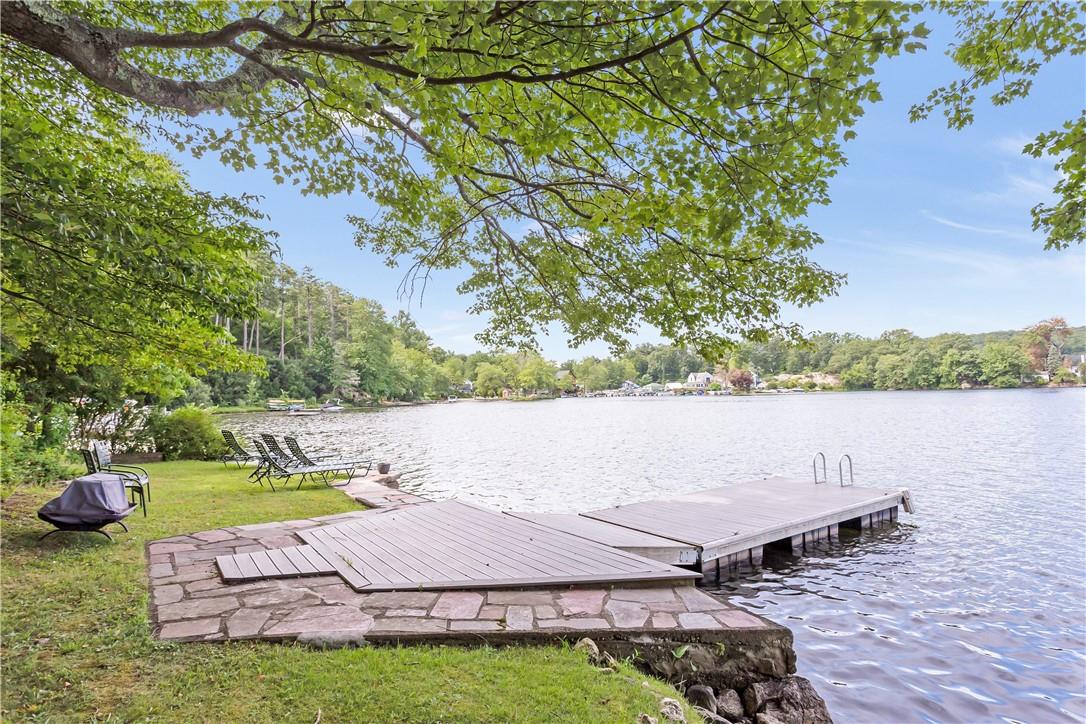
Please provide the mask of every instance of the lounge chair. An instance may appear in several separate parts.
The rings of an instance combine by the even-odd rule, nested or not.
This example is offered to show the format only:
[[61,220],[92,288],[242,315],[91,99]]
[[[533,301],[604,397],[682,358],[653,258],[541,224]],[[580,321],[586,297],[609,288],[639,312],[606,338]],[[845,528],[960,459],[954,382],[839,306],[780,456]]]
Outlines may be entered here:
[[[284,436],[284,441],[293,458],[301,465],[309,466],[320,465],[325,461],[333,459],[336,456],[324,455],[314,455],[305,453],[301,448],[296,438],[289,436]],[[364,464],[367,466],[366,471],[363,475],[367,475],[373,462],[369,460],[354,461],[360,466]]]
[[302,461],[297,459],[295,456],[283,450],[274,436],[263,432],[260,437],[271,456],[277,458],[281,462],[287,464],[301,465]]
[[[253,441],[262,459],[262,465],[259,469],[260,473],[256,480],[262,484],[265,480],[275,490],[274,479],[287,480],[295,476],[299,477],[298,490],[307,477],[319,477],[328,487],[344,487],[350,483],[361,464],[357,461],[329,462],[324,462],[314,465],[299,465],[284,461],[280,458],[271,454],[261,442]],[[330,482],[339,473],[346,473],[348,478],[345,482],[337,484]]]
[[126,490],[130,491],[132,503],[135,507],[137,495],[145,518],[147,515],[146,500],[148,496],[149,488],[145,491],[145,485],[136,474],[118,470],[107,470],[102,468],[96,454],[90,449],[81,449],[80,452],[83,457],[87,470],[88,476],[99,474],[112,475],[120,479]]
[[233,432],[228,430],[222,429],[221,433],[229,452],[220,457],[220,461],[226,466],[231,462],[235,463],[239,469],[246,463],[254,461],[259,461],[259,456],[244,449]]

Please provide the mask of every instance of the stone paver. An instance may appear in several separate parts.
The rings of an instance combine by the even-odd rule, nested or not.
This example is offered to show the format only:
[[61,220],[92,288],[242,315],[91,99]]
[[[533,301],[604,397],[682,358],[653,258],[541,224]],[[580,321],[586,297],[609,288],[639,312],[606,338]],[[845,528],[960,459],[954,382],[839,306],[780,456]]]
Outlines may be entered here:
[[192,537],[210,543],[224,541],[228,541],[236,539],[237,535],[224,530],[218,529],[193,534]]
[[724,610],[714,612],[714,615],[723,625],[734,628],[751,628],[763,626],[763,622],[755,616],[744,611],[738,610]]
[[433,618],[473,619],[477,616],[485,597],[479,593],[468,591],[449,591],[441,594],[430,613]]
[[720,623],[711,615],[707,613],[698,613],[688,613],[678,614],[678,619],[680,626],[684,629],[712,629],[720,627]]
[[266,610],[254,609],[239,609],[226,620],[226,629],[229,637],[248,637],[257,635],[269,618],[270,612]]
[[534,613],[536,618],[543,619],[548,619],[555,618],[559,615],[553,605],[538,605],[534,607]]
[[562,612],[566,616],[572,616],[580,614],[594,615],[600,613],[606,592],[601,590],[584,589],[586,590],[575,590],[564,593],[557,599]]
[[505,618],[506,628],[513,630],[532,630],[534,621],[534,612],[531,606],[527,605],[512,605],[508,607]]
[[487,599],[487,604],[507,604],[530,605],[548,605],[552,603],[553,599],[550,593],[545,591],[528,591],[500,590],[488,592]]
[[159,578],[173,576],[175,572],[172,564],[168,563],[154,563],[149,565],[149,574],[151,578]]
[[166,554],[184,551],[191,551],[196,550],[196,545],[192,543],[171,543],[160,542],[148,545],[148,552],[153,555],[158,554]]
[[248,607],[257,607],[277,605],[292,603],[300,600],[310,593],[309,589],[301,588],[283,588],[283,589],[268,591],[242,597],[244,605]]
[[645,603],[652,602],[676,602],[677,598],[674,590],[670,587],[655,587],[657,588],[627,589],[617,589],[611,592],[610,598],[614,600],[633,601]]
[[166,623],[161,630],[159,636],[164,639],[179,639],[212,634],[219,630],[220,621],[219,617],[190,620],[176,623]]
[[574,618],[570,619],[551,619],[538,622],[538,626],[543,629],[571,629],[580,630],[599,629],[606,630],[611,627],[606,620],[601,618]]
[[477,616],[478,619],[484,619],[499,620],[505,617],[506,611],[506,607],[497,605],[484,605],[481,608]]
[[438,594],[429,592],[379,592],[381,593],[366,594],[365,607],[379,607],[393,608],[408,607],[429,608],[438,599]]
[[[360,511],[319,518],[231,527],[172,537],[147,544],[151,599],[151,620],[159,639],[209,641],[232,639],[262,639],[279,640],[344,638],[354,641],[412,639],[461,637],[464,641],[542,641],[596,634],[606,637],[682,634],[678,641],[690,641],[690,635],[713,636],[728,630],[776,629],[774,625],[691,586],[628,585],[611,588],[536,588],[524,590],[417,591],[358,593],[336,575],[270,580],[233,584],[223,582],[213,558],[225,553],[259,551],[301,543],[294,533],[303,528],[338,523],[366,513]],[[356,493],[379,501],[378,505],[399,505],[416,497],[382,487],[372,477],[358,482]],[[524,637],[532,632],[546,636]]]
[[196,599],[158,606],[158,620],[163,621],[204,617],[219,614],[239,608],[239,603],[236,597],[232,596],[219,596],[221,597]]
[[153,600],[155,604],[160,605],[175,603],[182,600],[184,596],[184,590],[182,586],[178,584],[170,584],[154,588]]
[[643,604],[624,600],[616,600],[613,595],[604,608],[616,628],[636,628],[644,626],[650,612]]
[[318,606],[301,609],[282,621],[266,629],[263,633],[268,636],[295,635],[302,633],[354,631],[364,633],[372,627],[375,619],[356,608],[345,606]]
[[450,631],[499,631],[503,629],[497,621],[483,620],[455,621],[450,621]]
[[676,588],[676,593],[685,605],[688,611],[706,611],[724,609],[728,608],[727,605],[715,598],[691,586]]
[[423,618],[406,617],[408,618],[383,618],[374,620],[373,632],[402,633],[430,633],[446,631],[447,620],[443,619]]

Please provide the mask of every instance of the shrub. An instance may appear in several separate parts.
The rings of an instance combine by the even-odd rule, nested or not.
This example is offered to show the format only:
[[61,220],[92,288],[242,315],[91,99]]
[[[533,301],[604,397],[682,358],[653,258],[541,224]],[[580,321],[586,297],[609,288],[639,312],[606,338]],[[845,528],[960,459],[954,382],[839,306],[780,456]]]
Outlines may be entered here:
[[27,431],[28,415],[24,406],[18,401],[3,402],[3,408],[0,414],[0,481],[6,493],[12,485],[27,484],[43,485],[72,475],[77,469],[70,464],[60,447],[40,447],[35,436]]
[[206,410],[191,406],[178,409],[169,414],[155,413],[149,422],[157,451],[162,452],[167,460],[186,459],[209,460],[222,454],[224,446],[220,431],[214,423],[212,415]]

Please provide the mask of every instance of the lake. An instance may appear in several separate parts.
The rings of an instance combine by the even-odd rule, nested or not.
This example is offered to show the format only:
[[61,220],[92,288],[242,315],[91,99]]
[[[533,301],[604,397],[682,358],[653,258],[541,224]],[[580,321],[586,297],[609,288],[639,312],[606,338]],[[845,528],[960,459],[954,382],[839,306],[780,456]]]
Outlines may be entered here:
[[536,402],[461,402],[296,418],[270,414],[223,417],[221,424],[244,432],[296,433],[304,446],[371,456],[404,473],[400,488],[436,498],[455,496],[496,508],[551,512],[573,512],[702,489],[773,473],[810,478],[813,452],[825,451],[834,483],[838,455],[849,452],[855,463],[856,485],[897,484],[910,486],[919,512],[875,533],[848,537],[817,556],[774,558],[758,573],[723,586],[733,601],[789,627],[795,633],[799,673],[811,679],[839,721],[1083,721],[1086,711],[1086,390],[1081,389],[802,394],[737,397],[568,399]]

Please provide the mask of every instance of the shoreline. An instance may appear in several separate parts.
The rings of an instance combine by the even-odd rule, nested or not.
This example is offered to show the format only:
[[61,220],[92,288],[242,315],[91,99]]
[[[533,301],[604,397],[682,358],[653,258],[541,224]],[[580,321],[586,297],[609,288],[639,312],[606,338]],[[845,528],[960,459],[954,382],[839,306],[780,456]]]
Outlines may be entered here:
[[[790,390],[786,391],[766,390],[724,394],[720,393],[657,395],[608,394],[535,397],[480,397],[410,401],[388,401],[373,405],[347,407],[341,412],[348,413],[371,412],[392,408],[447,404],[454,402],[482,402],[486,403],[503,402],[537,402],[567,399],[613,399],[731,397],[774,397],[784,395],[813,394],[842,394],[908,392],[941,393],[966,393],[988,391],[1033,390],[1050,390],[1086,388],[1086,383],[1034,385],[1005,388],[990,386],[976,386],[965,388],[916,388],[894,389],[838,389]],[[286,415],[286,412],[253,406],[234,408],[207,408],[212,415],[228,415],[272,413]],[[341,414],[337,412],[321,414]]]

